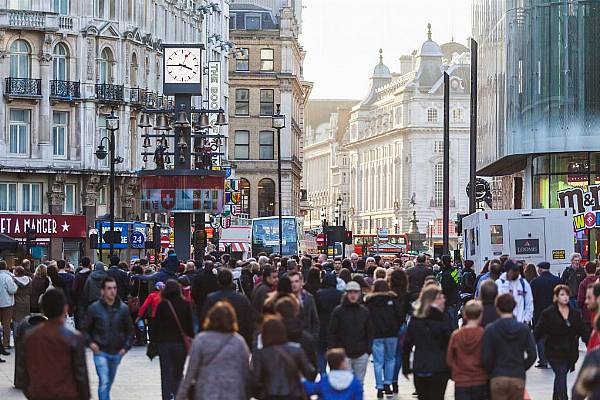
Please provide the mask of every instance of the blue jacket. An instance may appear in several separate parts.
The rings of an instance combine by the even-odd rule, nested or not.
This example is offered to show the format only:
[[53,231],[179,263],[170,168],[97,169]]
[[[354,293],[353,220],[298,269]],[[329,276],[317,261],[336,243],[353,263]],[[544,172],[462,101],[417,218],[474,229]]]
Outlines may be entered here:
[[538,277],[534,278],[530,284],[534,301],[534,308],[533,321],[536,324],[542,312],[547,308],[553,304],[553,291],[555,286],[562,283],[561,279],[548,271],[541,273]]
[[328,374],[322,376],[319,382],[303,381],[304,386],[307,396],[318,395],[318,399],[325,400],[363,400],[363,389],[361,383],[354,377],[350,371],[342,370],[333,370]]

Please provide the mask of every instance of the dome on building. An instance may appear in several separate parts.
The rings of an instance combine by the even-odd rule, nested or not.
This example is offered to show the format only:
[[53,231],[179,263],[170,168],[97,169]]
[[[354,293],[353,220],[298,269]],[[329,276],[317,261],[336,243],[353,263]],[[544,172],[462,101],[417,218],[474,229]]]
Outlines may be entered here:
[[428,24],[428,40],[423,43],[420,50],[419,55],[421,57],[443,57],[443,52],[439,45],[431,39],[432,34],[431,31],[431,24]]
[[379,59],[379,63],[374,69],[373,74],[373,78],[391,78],[391,73],[389,69],[383,62],[382,49],[380,49],[379,52],[380,54]]

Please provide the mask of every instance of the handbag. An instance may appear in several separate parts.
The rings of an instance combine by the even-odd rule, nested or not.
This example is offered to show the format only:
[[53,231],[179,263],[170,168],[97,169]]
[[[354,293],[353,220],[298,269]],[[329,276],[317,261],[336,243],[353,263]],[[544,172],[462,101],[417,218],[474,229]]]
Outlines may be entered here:
[[137,282],[133,281],[135,285],[137,283],[138,288],[137,293],[135,296],[129,296],[128,301],[128,306],[130,313],[130,314],[138,316],[136,315],[138,314],[140,307],[140,301],[139,294],[141,287],[140,288],[141,282],[139,281]]
[[185,349],[188,354],[190,352],[193,339],[193,338],[186,335],[181,324],[179,319],[172,304],[169,300],[165,300],[169,306],[170,308],[175,321],[178,327],[180,334],[182,337]]

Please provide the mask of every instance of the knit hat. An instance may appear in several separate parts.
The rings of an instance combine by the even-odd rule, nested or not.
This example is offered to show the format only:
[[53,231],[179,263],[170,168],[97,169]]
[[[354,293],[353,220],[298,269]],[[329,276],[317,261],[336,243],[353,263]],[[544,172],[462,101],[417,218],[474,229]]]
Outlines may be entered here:
[[360,286],[357,282],[353,281],[351,281],[346,284],[346,289],[345,287],[346,292],[354,291],[359,292],[361,291],[361,287]]

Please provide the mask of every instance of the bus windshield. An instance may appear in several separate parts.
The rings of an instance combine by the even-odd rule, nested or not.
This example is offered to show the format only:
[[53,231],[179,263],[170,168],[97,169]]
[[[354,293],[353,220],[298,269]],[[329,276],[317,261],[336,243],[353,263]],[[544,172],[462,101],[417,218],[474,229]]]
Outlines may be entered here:
[[[252,247],[253,255],[263,251],[267,253],[279,252],[279,222],[277,217],[269,218],[254,219],[252,223]],[[282,236],[282,249],[283,255],[291,255],[298,254],[298,237],[297,224],[295,218],[282,218],[283,233]]]

